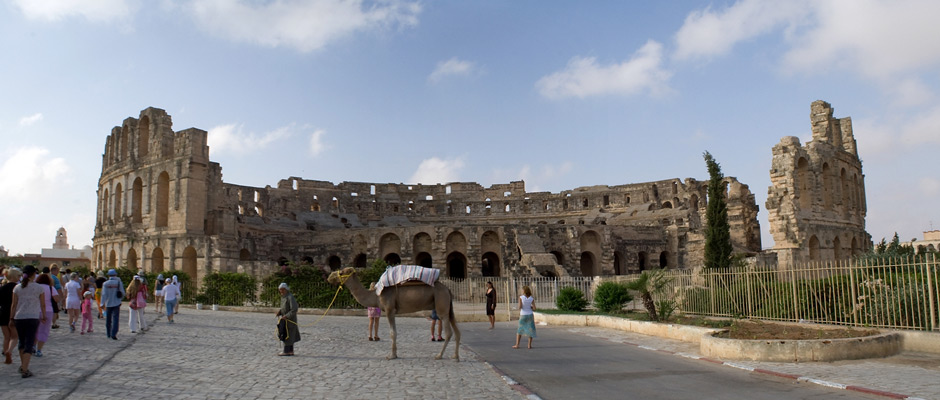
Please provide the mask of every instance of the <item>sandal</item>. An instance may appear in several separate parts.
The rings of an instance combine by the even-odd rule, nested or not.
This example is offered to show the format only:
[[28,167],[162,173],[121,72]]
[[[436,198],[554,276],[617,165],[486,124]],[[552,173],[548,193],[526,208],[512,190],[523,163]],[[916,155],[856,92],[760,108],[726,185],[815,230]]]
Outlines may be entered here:
[[374,341],[374,338],[370,336],[369,338],[368,336],[368,340],[370,341]]
[[31,371],[27,370],[26,371],[22,373],[21,377],[24,378],[32,377],[33,375],[33,373]]
[[379,337],[375,337],[374,340],[376,341],[380,341],[380,338]]

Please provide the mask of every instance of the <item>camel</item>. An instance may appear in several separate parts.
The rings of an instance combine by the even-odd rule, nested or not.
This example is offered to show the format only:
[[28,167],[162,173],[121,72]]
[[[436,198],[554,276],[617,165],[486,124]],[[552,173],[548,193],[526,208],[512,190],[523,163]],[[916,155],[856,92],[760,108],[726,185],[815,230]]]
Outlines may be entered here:
[[334,285],[342,284],[346,287],[360,304],[366,307],[380,307],[386,314],[390,328],[392,347],[388,360],[397,359],[397,339],[395,318],[397,314],[402,314],[435,309],[445,328],[445,339],[442,349],[435,359],[442,359],[453,333],[455,337],[455,350],[454,357],[455,361],[459,361],[460,332],[457,326],[453,309],[451,291],[438,280],[433,287],[424,283],[408,283],[386,287],[382,290],[381,295],[377,295],[374,290],[366,289],[358,279],[354,268],[348,267],[340,271],[332,272],[327,281]]

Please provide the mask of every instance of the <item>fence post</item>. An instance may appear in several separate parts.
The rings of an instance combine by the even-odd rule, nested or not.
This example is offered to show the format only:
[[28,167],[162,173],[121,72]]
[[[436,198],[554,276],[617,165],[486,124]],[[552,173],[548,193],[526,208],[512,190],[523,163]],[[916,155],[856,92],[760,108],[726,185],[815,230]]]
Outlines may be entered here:
[[792,290],[793,308],[793,321],[799,321],[799,305],[796,285],[796,281],[795,266],[791,263],[790,274],[791,286]]
[[[940,330],[937,325],[938,325],[936,308],[935,283],[932,276],[930,263],[928,257],[924,257],[924,266],[927,277],[928,293],[931,330]],[[933,261],[936,261],[935,256],[932,256]]]
[[711,315],[713,316],[717,315],[717,311],[715,301],[716,303],[715,296],[715,284],[713,281],[715,274],[713,273],[708,273],[707,275],[708,279],[709,287],[708,291],[710,300]]
[[753,318],[753,309],[752,304],[753,304],[751,292],[751,271],[750,267],[745,267],[745,275],[746,279],[747,313],[748,313],[747,318]]
[[851,307],[852,321],[855,326],[859,326],[858,317],[858,313],[856,309],[856,301],[858,301],[857,293],[856,280],[855,278],[856,274],[861,268],[859,259],[853,259],[854,268],[850,268],[849,274],[850,278]]

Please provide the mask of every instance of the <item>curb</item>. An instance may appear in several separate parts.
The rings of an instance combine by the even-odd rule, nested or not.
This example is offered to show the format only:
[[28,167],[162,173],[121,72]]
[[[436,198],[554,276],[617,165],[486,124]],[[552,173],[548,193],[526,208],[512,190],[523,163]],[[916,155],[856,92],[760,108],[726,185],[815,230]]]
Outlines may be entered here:
[[486,361],[470,348],[462,344],[461,349],[464,353],[471,354],[476,361],[482,362],[501,378],[510,388],[517,392],[523,397],[529,400],[542,400],[541,398],[526,387],[519,383],[490,363]]
[[617,342],[650,351],[654,351],[707,362],[747,371],[753,373],[763,374],[793,380],[800,382],[807,382],[827,387],[864,393],[894,399],[919,400],[923,399],[906,395],[852,385],[849,385],[817,379],[811,377],[801,376],[758,368],[732,362],[725,362],[692,354],[674,352],[628,342]]

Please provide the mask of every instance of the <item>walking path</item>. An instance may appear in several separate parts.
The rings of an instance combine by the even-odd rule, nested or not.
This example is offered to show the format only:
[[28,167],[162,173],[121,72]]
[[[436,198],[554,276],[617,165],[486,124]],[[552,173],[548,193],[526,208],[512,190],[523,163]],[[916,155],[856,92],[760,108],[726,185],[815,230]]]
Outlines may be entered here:
[[[272,399],[406,399],[414,398],[455,399],[518,399],[523,397],[507,385],[494,370],[465,347],[461,348],[461,362],[451,360],[454,344],[450,343],[445,359],[433,360],[443,343],[428,341],[429,322],[422,318],[398,318],[398,360],[384,360],[391,348],[387,323],[380,327],[381,342],[367,341],[368,318],[326,316],[315,327],[301,327],[302,340],[295,344],[295,357],[277,357],[281,347],[275,336],[275,320],[272,314],[198,310],[183,308],[172,325],[161,319],[145,334],[130,334],[127,325],[127,312],[123,312],[117,342],[105,338],[103,320],[95,320],[94,334],[69,333],[67,328],[54,330],[40,358],[33,358],[30,368],[36,376],[24,379],[16,372],[20,360],[15,356],[13,365],[0,365],[0,398],[19,399],[68,399],[147,398],[200,399],[251,398]],[[312,324],[318,316],[300,315],[300,325]]]
[[[90,399],[139,397],[184,399],[267,398],[338,399],[395,399],[418,398],[451,399],[519,399],[528,394],[524,388],[508,386],[512,379],[504,379],[465,345],[461,347],[461,362],[433,359],[442,344],[428,341],[429,322],[422,318],[397,318],[400,360],[385,361],[391,345],[386,320],[380,327],[381,342],[366,341],[368,321],[365,316],[326,316],[317,325],[301,327],[302,340],[295,347],[296,357],[276,357],[281,345],[276,341],[273,314],[183,309],[172,326],[150,312],[151,329],[146,334],[131,334],[127,326],[127,311],[123,311],[118,342],[104,338],[104,320],[95,320],[94,334],[69,333],[67,328],[54,330],[41,358],[33,358],[31,369],[36,376],[23,380],[16,371],[20,361],[14,355],[14,365],[0,365],[0,398],[31,399]],[[908,352],[890,358],[822,363],[723,362],[729,367],[855,390],[865,390],[890,398],[940,399],[940,355]],[[596,327],[566,327],[574,332],[681,357],[723,363],[702,358],[696,344]],[[300,315],[300,325],[310,325],[319,317],[315,315]],[[444,356],[453,356],[453,342]]]

